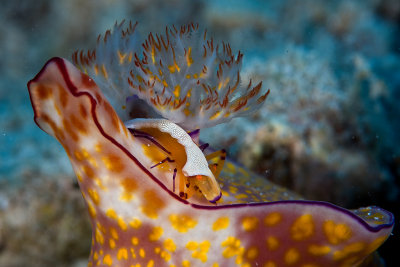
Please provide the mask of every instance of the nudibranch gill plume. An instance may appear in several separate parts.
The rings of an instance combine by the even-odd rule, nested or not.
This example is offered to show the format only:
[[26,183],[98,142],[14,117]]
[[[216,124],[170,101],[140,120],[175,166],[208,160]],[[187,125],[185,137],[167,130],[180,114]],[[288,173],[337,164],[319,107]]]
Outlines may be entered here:
[[187,130],[200,129],[228,121],[234,117],[251,114],[261,106],[269,94],[269,90],[263,90],[261,82],[254,86],[251,81],[244,87],[240,82],[240,71],[243,54],[239,51],[235,57],[228,42],[215,45],[213,39],[207,39],[207,31],[200,35],[197,24],[190,24],[182,26],[179,30],[174,27],[165,29],[165,36],[150,33],[147,39],[143,42],[141,54],[135,32],[136,24],[131,24],[124,30],[124,22],[115,25],[112,32],[107,31],[103,37],[99,35],[96,49],[85,52],[81,50],[74,53],[72,61],[104,88],[107,88],[106,95],[112,101],[120,117],[125,118],[126,100],[129,96],[135,95],[144,100],[163,117],[172,121]]
[[[99,40],[96,52],[81,56],[80,62],[95,73],[91,78],[65,59],[52,57],[28,85],[35,121],[40,128],[54,137],[61,143],[70,159],[88,209],[92,226],[92,245],[88,266],[263,266],[267,267],[286,266],[358,266],[387,239],[392,230],[394,218],[390,212],[374,206],[352,210],[347,210],[326,202],[307,201],[226,159],[223,168],[217,172],[213,169],[219,159],[206,158],[218,184],[222,197],[214,204],[197,192],[188,198],[182,198],[174,191],[173,180],[175,168],[182,172],[182,163],[177,162],[179,157],[186,158],[191,144],[171,152],[168,143],[175,144],[187,137],[174,136],[174,126],[166,130],[154,126],[154,121],[125,124],[109,101],[123,100],[115,107],[118,112],[123,112],[127,97],[134,94],[153,104],[159,113],[173,123],[167,115],[179,111],[177,123],[186,130],[209,126],[205,119],[213,116],[217,107],[221,107],[221,121],[231,118],[232,111],[241,105],[244,113],[252,111],[246,104],[259,105],[268,93],[246,88],[238,96],[227,92],[236,85],[237,80],[223,82],[221,88],[225,87],[226,105],[213,104],[209,107],[203,102],[196,107],[195,100],[187,97],[182,109],[177,108],[175,98],[169,99],[179,81],[181,95],[196,95],[204,100],[210,97],[202,85],[196,88],[197,81],[191,79],[208,64],[196,66],[199,55],[194,50],[203,48],[206,42],[187,47],[191,35],[182,38],[188,32],[196,31],[196,27],[186,26],[168,39],[149,37],[154,46],[148,40],[143,43],[143,57],[139,58],[140,47],[133,38],[136,25],[131,24],[124,30],[121,23]],[[220,78],[210,73],[208,77],[199,77],[199,83],[211,88],[217,87],[228,77],[221,73]],[[164,67],[174,66],[175,71],[162,69],[163,74],[155,76],[158,71],[155,64],[160,58]],[[182,73],[177,76],[178,68],[190,74],[189,88],[181,81],[187,77]],[[224,74],[230,70],[237,77],[238,65],[230,69],[220,64]],[[215,53],[212,60],[219,62],[218,50],[210,50],[206,45],[206,53]],[[175,159],[165,160],[168,152],[175,153]],[[102,85],[110,83],[100,90],[95,81]],[[168,86],[158,87],[165,80]],[[182,51],[186,59],[178,58]],[[184,68],[181,60],[187,61]],[[113,98],[113,89],[117,95]],[[136,80],[129,79],[134,75]]]

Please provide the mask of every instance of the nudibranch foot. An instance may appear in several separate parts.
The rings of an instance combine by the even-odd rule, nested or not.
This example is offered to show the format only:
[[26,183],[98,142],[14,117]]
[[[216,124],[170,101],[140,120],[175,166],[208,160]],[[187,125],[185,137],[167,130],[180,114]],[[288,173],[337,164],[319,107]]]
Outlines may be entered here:
[[[39,127],[57,139],[65,149],[75,171],[90,216],[92,227],[92,246],[88,266],[312,266],[358,266],[387,239],[393,229],[394,219],[391,213],[376,207],[370,207],[350,211],[325,202],[298,200],[298,196],[255,175],[227,159],[218,179],[222,187],[210,200],[222,193],[217,206],[206,201],[197,203],[192,198],[185,200],[172,191],[169,166],[176,163],[179,192],[186,185],[182,183],[183,167],[191,155],[185,140],[170,122],[160,123],[155,128],[155,122],[131,125],[151,135],[170,152],[175,163],[166,162],[152,169],[149,167],[165,158],[166,153],[150,141],[131,134],[92,79],[81,72],[65,59],[52,58],[28,85],[35,121]],[[185,174],[198,173],[206,169],[193,163]],[[168,126],[164,133],[163,126]]]

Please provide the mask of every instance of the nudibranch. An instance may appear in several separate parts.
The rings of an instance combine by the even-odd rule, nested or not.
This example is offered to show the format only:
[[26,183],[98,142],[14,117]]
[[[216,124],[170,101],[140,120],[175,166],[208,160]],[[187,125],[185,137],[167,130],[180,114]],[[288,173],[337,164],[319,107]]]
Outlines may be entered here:
[[[186,200],[175,193],[173,177],[176,169],[182,170],[192,146],[188,144],[175,148],[185,137],[174,134],[175,128],[171,123],[168,130],[155,123],[133,122],[128,129],[103,93],[92,79],[65,59],[53,58],[47,62],[41,71],[27,84],[34,112],[34,120],[41,129],[56,138],[63,145],[75,172],[90,216],[92,227],[92,244],[88,266],[243,266],[262,266],[266,267],[287,266],[358,266],[387,239],[393,228],[394,219],[392,213],[373,206],[350,211],[326,202],[308,201],[248,171],[231,161],[226,160],[222,170],[214,171],[222,196],[215,205],[197,193]],[[169,47],[171,56],[157,54],[167,41],[159,38],[161,46],[143,45],[151,64],[162,57],[162,65],[175,67],[175,72],[167,70],[176,75],[178,65],[183,71],[182,59],[177,56],[186,39],[184,30],[179,42],[172,44],[176,52]],[[121,32],[120,40],[111,42],[116,49],[103,54],[115,68],[123,67],[125,60],[134,60],[135,55],[125,50],[133,40],[127,38],[135,29],[131,24],[128,29]],[[206,111],[215,107],[199,109],[199,114],[191,114],[196,110],[188,96],[185,101],[189,119],[195,121],[181,126],[187,130],[208,124],[203,121]],[[93,66],[105,80],[115,75],[114,87],[122,81],[124,74],[109,71],[110,64]],[[134,65],[145,70],[140,76],[144,87],[147,79],[154,79],[148,85],[158,94],[155,78],[151,78],[144,62]],[[193,46],[191,51],[186,47],[187,64],[198,59]],[[218,157],[206,157],[210,168],[218,163]],[[221,111],[227,119],[233,107],[228,105]],[[200,173],[205,166],[194,161],[190,163],[191,167],[200,166],[195,172]],[[166,80],[169,88],[175,84],[176,76],[171,76],[171,80]],[[91,55],[90,60],[100,60],[97,53]],[[168,152],[174,155],[174,159],[166,160]],[[217,53],[206,46],[205,53]],[[172,103],[164,107],[177,110]],[[159,97],[168,97],[168,89]],[[244,94],[247,101],[252,102],[249,94]],[[256,104],[263,99],[264,94],[255,100]],[[109,32],[104,39],[111,40]],[[190,95],[196,95],[194,86]],[[112,45],[104,41],[102,46]],[[180,84],[182,93],[185,84]]]
[[207,30],[203,34],[199,33],[198,24],[190,24],[182,26],[179,30],[174,27],[166,28],[165,36],[150,33],[147,39],[142,45],[143,49],[141,58],[140,49],[135,32],[136,24],[131,24],[124,30],[124,22],[115,25],[113,31],[107,31],[103,38],[99,35],[96,48],[85,53],[81,51],[73,53],[73,62],[105,89],[106,94],[113,94],[109,99],[118,103],[112,103],[121,117],[126,119],[126,99],[130,96],[135,95],[144,100],[157,112],[163,117],[179,125],[186,130],[191,130],[209,127],[228,121],[234,117],[248,115],[260,108],[270,92],[262,89],[262,82],[252,87],[252,81],[246,86],[241,85],[240,71],[243,54],[239,51],[235,58],[229,44],[214,45],[213,39],[207,39]]

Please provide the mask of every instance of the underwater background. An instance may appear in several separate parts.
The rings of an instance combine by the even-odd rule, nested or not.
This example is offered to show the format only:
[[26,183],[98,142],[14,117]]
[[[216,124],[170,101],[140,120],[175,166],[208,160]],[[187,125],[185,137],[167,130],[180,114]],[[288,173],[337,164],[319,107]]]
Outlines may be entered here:
[[307,199],[327,201],[350,209],[365,206],[376,205],[395,213],[396,223],[393,234],[378,251],[388,266],[400,266],[400,260],[395,253],[400,246],[398,225],[400,214],[400,104],[400,2],[396,0],[320,1],[311,0],[273,1],[138,0],[134,1],[111,0],[69,1],[11,1],[3,1],[0,10],[0,139],[0,266],[86,266],[89,253],[91,231],[85,206],[69,161],[62,147],[51,137],[40,130],[35,124],[26,84],[50,57],[59,56],[69,59],[75,50],[92,48],[98,35],[124,19],[140,22],[138,29],[143,38],[150,32],[163,33],[166,26],[197,22],[217,41],[229,42],[233,50],[244,53],[242,79],[245,84],[251,77],[272,91],[262,109],[250,117],[242,118],[202,131],[201,139],[217,149],[226,148],[229,157],[269,179],[302,195]]

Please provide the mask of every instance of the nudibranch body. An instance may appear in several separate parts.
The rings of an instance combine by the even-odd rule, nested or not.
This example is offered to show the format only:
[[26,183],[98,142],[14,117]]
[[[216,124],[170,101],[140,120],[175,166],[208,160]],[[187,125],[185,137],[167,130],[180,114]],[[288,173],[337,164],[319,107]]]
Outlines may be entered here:
[[174,171],[160,171],[156,168],[148,168],[155,160],[143,150],[144,144],[159,148],[153,143],[131,134],[91,78],[82,73],[66,60],[56,57],[47,63],[42,70],[28,85],[36,122],[41,129],[54,136],[64,147],[70,159],[87,205],[93,227],[91,252],[88,266],[258,266],[272,267],[277,266],[358,266],[364,258],[378,248],[390,234],[393,226],[393,215],[377,206],[351,211],[323,202],[296,200],[297,196],[258,177],[228,161],[218,179],[221,185],[222,197],[217,206],[206,202],[199,204],[181,198],[174,193],[170,184],[166,185],[164,181],[170,181]]
[[[63,146],[70,159],[88,208],[93,231],[89,266],[167,266],[171,267],[206,266],[262,266],[267,267],[290,266],[312,267],[325,266],[357,266],[386,240],[393,228],[393,217],[391,213],[377,207],[369,207],[350,211],[325,202],[307,201],[228,160],[222,168],[216,152],[204,156],[201,150],[185,131],[210,126],[253,111],[264,101],[268,93],[261,90],[261,85],[241,87],[239,72],[242,54],[234,58],[228,44],[222,44],[222,53],[205,34],[201,37],[197,32],[197,25],[183,26],[180,30],[167,28],[165,37],[150,35],[143,45],[143,54],[140,59],[140,47],[134,34],[136,25],[131,23],[125,30],[121,24],[116,24],[112,33],[108,31],[103,38],[99,37],[97,48],[85,54],[75,52],[73,60],[83,70],[93,76],[93,80],[65,59],[52,58],[28,85],[36,122],[41,129],[55,137]],[[146,101],[166,119],[130,121],[124,124],[118,115],[127,117],[126,99],[135,94]],[[222,194],[217,204],[213,203]]]
[[146,41],[142,44],[143,50],[142,55],[135,31],[136,24],[131,23],[125,30],[123,22],[115,25],[112,32],[107,31],[103,38],[99,36],[96,49],[86,52],[75,52],[72,61],[97,82],[101,86],[121,117],[127,118],[126,99],[130,96],[135,95],[144,100],[157,112],[163,117],[179,125],[186,130],[200,129],[228,121],[233,118],[250,114],[259,108],[265,100],[270,91],[261,89],[261,82],[254,86],[251,81],[246,87],[241,84],[240,75],[241,62],[243,55],[240,50],[235,58],[233,54],[230,45],[226,43],[215,45],[212,39],[207,39],[206,31],[200,35],[197,24],[184,25],[179,30],[174,27],[166,29],[165,35],[149,35]]

